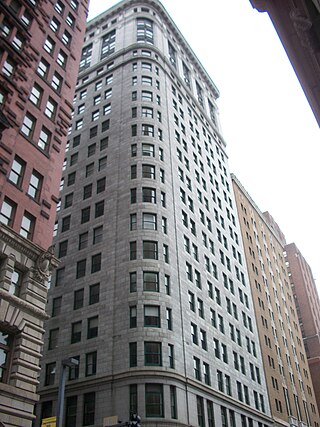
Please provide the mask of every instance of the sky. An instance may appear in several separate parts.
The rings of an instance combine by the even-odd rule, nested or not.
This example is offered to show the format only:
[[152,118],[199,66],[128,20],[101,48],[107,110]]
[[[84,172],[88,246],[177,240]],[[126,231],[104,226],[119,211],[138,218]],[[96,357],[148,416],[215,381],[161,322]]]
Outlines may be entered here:
[[[249,0],[196,0],[162,0],[162,3],[220,91],[218,103],[222,133],[226,141],[230,168],[244,186],[262,212],[269,211],[285,234],[287,243],[295,242],[312,269],[320,294],[320,277],[319,246],[320,239],[319,196],[319,188],[320,130],[276,32],[267,14],[259,12],[253,9]],[[91,0],[88,19],[91,19],[117,3],[115,0]]]

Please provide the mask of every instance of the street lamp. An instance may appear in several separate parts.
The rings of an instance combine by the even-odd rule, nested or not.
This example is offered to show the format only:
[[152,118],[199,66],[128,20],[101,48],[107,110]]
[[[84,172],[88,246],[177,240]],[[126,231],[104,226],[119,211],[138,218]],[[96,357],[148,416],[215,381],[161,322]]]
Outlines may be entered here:
[[58,398],[57,418],[57,422],[56,426],[58,427],[62,427],[62,422],[64,410],[64,403],[65,385],[66,379],[67,367],[71,368],[79,365],[79,360],[75,358],[66,358],[68,359],[63,359],[61,362],[61,370],[59,383]]

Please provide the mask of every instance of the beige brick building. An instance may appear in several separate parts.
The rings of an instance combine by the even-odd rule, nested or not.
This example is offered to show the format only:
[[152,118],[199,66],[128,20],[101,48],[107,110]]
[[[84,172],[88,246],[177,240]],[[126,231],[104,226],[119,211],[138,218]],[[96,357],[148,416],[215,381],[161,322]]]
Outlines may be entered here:
[[276,426],[319,426],[319,415],[301,331],[289,275],[284,255],[285,239],[279,227],[268,212],[262,213],[238,180],[233,175],[233,184],[238,212],[255,312],[263,362],[271,411]]

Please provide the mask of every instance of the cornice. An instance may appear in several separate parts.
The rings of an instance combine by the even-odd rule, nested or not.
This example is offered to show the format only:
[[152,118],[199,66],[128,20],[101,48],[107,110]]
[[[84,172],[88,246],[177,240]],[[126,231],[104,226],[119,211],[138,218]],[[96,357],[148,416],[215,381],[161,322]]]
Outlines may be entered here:
[[189,45],[172,19],[161,3],[157,0],[123,0],[123,1],[94,18],[88,22],[86,32],[90,32],[95,27],[103,23],[106,19],[110,19],[119,14],[129,7],[144,4],[155,9],[183,48],[194,66],[198,71],[202,78],[214,94],[215,98],[219,98],[220,94],[218,89],[215,85],[197,57]]
[[0,300],[2,299],[6,301],[11,305],[24,312],[26,312],[30,314],[43,321],[49,319],[50,316],[44,311],[34,306],[30,303],[16,296],[11,294],[7,291],[1,288],[0,289]]

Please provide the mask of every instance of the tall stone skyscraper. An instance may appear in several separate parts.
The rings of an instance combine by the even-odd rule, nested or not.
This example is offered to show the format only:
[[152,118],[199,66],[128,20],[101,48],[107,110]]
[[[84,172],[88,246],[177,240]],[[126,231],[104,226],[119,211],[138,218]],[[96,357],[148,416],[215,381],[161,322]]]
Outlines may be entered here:
[[50,289],[43,365],[41,380],[41,406],[39,419],[56,413],[58,388],[62,358],[78,358],[79,366],[70,370],[66,387],[65,426],[102,426],[105,418],[115,416],[127,421],[131,412],[139,412],[144,427],[165,426],[234,426],[266,427],[272,425],[255,319],[224,141],[220,131],[216,102],[218,90],[162,5],[157,1],[126,1],[120,3],[88,23],[74,102],[74,117],[65,159],[65,168],[61,184],[61,204],[57,222],[56,255],[61,260]]
[[43,0],[1,0],[0,5],[0,425],[22,427],[31,425],[34,418],[34,406],[39,397],[36,392],[40,368],[39,364],[43,343],[43,323],[46,317],[45,308],[47,297],[47,280],[51,268],[57,266],[58,262],[50,249],[56,214],[56,207],[59,200],[59,186],[69,125],[71,121],[72,103],[85,27],[88,0],[60,0],[48,2]]
[[271,411],[276,426],[284,425],[295,426],[308,426],[319,427],[319,415],[314,391],[300,327],[300,319],[296,310],[294,294],[292,290],[292,282],[287,267],[287,259],[284,252],[286,245],[285,237],[277,224],[268,212],[262,213],[237,179],[233,176],[233,182],[247,264],[255,311]]

